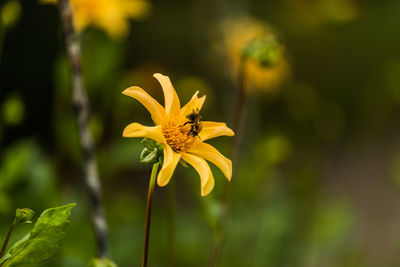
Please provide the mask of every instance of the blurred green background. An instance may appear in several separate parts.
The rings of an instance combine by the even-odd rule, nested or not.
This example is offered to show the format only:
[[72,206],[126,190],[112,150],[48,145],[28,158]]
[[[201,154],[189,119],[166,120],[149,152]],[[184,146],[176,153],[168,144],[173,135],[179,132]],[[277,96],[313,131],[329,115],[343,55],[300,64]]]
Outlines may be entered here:
[[[231,183],[233,191],[231,215],[228,223],[226,240],[219,266],[363,267],[400,265],[400,109],[400,1],[321,0],[241,1],[216,0],[170,1],[152,0],[150,13],[142,20],[129,19],[126,35],[115,37],[99,27],[87,27],[82,33],[84,79],[90,97],[92,114],[91,128],[95,139],[110,239],[112,258],[120,266],[139,266],[141,255],[146,195],[151,167],[138,163],[142,146],[139,139],[124,139],[121,135],[124,127],[134,121],[151,125],[150,115],[139,103],[120,93],[130,85],[139,85],[162,103],[162,92],[152,74],[158,72],[169,75],[183,103],[197,90],[208,97],[201,114],[205,120],[232,122],[235,111],[237,61],[238,53],[234,47],[240,47],[251,32],[259,30],[276,34],[285,47],[283,61],[274,67],[249,69],[248,80],[249,94],[240,160]],[[30,207],[38,213],[47,208],[76,201],[68,232],[59,252],[47,265],[65,267],[84,266],[95,254],[86,195],[81,173],[81,154],[71,100],[69,72],[57,8],[31,0],[1,0],[0,5],[0,241],[4,238],[17,207]],[[149,260],[150,266],[169,266],[167,191],[176,186],[176,266],[207,266],[214,231],[218,226],[217,217],[228,183],[220,171],[212,166],[216,182],[213,192],[205,198],[200,197],[200,182],[195,170],[178,166],[171,183],[164,188],[156,188],[153,212]],[[224,155],[229,155],[232,138],[222,137],[211,141]],[[20,238],[31,226],[25,225],[17,228],[13,240]]]

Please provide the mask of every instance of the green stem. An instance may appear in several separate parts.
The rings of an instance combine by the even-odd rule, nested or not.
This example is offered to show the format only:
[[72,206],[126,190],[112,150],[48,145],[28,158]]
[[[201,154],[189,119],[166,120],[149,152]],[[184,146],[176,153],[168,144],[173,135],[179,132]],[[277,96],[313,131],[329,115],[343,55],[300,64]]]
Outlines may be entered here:
[[6,238],[3,244],[0,254],[0,258],[2,258],[4,255],[8,244],[14,228],[16,224],[16,218],[14,218],[14,219],[11,226],[9,230]]
[[237,164],[239,152],[242,139],[244,123],[245,121],[245,116],[246,110],[245,106],[247,98],[246,77],[246,59],[241,59],[238,72],[238,76],[237,80],[238,84],[237,99],[235,111],[235,115],[233,123],[233,129],[235,132],[233,148],[232,155],[232,162]]
[[154,193],[154,188],[157,174],[159,165],[159,161],[153,165],[153,166],[150,179],[148,191],[146,208],[145,223],[144,238],[143,245],[142,266],[142,267],[146,267],[147,266],[148,256],[149,238],[150,234],[151,212],[153,195]]
[[[239,154],[242,138],[245,119],[247,92],[246,83],[247,85],[246,60],[242,58],[239,65],[237,76],[237,99],[233,124],[233,129],[235,133],[235,136],[233,141],[232,156],[233,174],[237,174]],[[224,243],[226,236],[226,228],[228,224],[228,220],[231,204],[231,197],[233,189],[233,184],[228,184],[226,189],[224,198],[222,201],[222,209],[218,219],[218,225],[214,233],[214,242],[210,254],[208,266],[211,267],[217,266],[220,260]]]
[[175,188],[175,182],[171,180],[169,187],[167,191],[167,212],[168,234],[168,252],[170,264],[170,267],[176,266],[175,265],[175,254],[176,232],[175,220],[176,216],[176,202],[175,195],[176,197]]

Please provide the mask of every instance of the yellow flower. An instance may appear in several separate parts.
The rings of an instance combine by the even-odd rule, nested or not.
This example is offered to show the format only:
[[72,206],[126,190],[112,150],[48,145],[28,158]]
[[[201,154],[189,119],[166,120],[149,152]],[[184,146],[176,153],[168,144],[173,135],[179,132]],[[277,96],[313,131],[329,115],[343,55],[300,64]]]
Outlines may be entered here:
[[187,115],[200,111],[205,100],[205,96],[199,97],[197,91],[188,103],[182,107],[177,94],[168,76],[156,73],[154,77],[158,80],[162,87],[165,100],[165,108],[159,104],[156,100],[139,87],[133,86],[123,91],[124,94],[138,100],[150,113],[155,126],[144,126],[138,123],[131,123],[123,130],[123,137],[147,137],[163,145],[164,158],[163,165],[157,176],[157,182],[159,186],[164,186],[168,184],[177,165],[181,159],[193,166],[200,176],[201,182],[201,195],[204,196],[210,193],[214,186],[214,177],[206,160],[216,165],[224,174],[229,181],[232,175],[232,164],[230,160],[225,157],[216,149],[203,141],[220,136],[233,136],[234,132],[223,123],[219,122],[205,121],[200,121],[198,131],[194,133],[194,124],[188,122]]
[[[128,32],[129,26],[128,18],[141,19],[148,15],[150,8],[150,4],[145,0],[71,0],[74,18],[74,24],[77,30],[80,31],[91,25],[104,29],[111,37],[120,37],[124,35]],[[39,0],[43,3],[56,3],[58,0]]]
[[[232,79],[236,78],[237,71],[241,60],[241,51],[246,44],[254,40],[275,35],[274,32],[268,24],[259,21],[255,19],[243,16],[230,18],[223,21],[221,27],[221,35],[223,39],[223,43],[220,48],[220,52],[225,55],[230,67],[229,71]],[[291,76],[291,68],[285,54],[284,48],[282,46],[282,57],[275,65],[267,67],[262,66],[257,62],[250,60],[246,60],[246,72],[248,76],[247,80],[248,84],[247,87],[251,90],[259,90],[269,92],[277,91]]]

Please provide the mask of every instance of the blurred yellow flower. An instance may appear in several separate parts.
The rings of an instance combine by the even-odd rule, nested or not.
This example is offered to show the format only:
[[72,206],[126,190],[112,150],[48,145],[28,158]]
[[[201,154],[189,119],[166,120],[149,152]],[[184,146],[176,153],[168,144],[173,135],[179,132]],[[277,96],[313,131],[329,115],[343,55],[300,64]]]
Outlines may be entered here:
[[[252,18],[240,16],[223,21],[221,29],[222,28],[223,44],[220,50],[224,53],[228,61],[230,68],[229,72],[233,79],[235,80],[241,59],[242,50],[248,43],[257,39],[273,37],[274,33],[268,25]],[[251,59],[246,60],[247,86],[250,90],[257,89],[265,91],[273,91],[278,89],[291,77],[291,69],[285,54],[284,48],[282,46],[278,49],[281,49],[280,54],[282,55],[278,61],[272,66],[263,66]]]
[[146,137],[154,140],[162,145],[164,154],[163,165],[157,176],[157,182],[159,186],[164,186],[168,184],[177,165],[181,159],[193,166],[200,176],[201,182],[201,195],[204,196],[210,193],[214,186],[214,179],[210,168],[206,160],[216,165],[224,174],[229,181],[232,175],[232,164],[230,160],[225,157],[216,149],[203,141],[220,136],[233,136],[234,132],[223,123],[219,122],[205,121],[201,121],[198,112],[200,111],[205,100],[205,96],[199,97],[197,91],[188,103],[182,107],[177,94],[168,76],[156,73],[154,77],[158,80],[162,87],[165,100],[165,108],[159,104],[156,100],[139,87],[133,86],[123,91],[124,94],[138,100],[150,113],[155,126],[144,126],[138,123],[131,123],[123,130],[123,137]]
[[[127,34],[129,27],[128,19],[131,18],[138,19],[142,19],[148,15],[151,5],[145,0],[71,0],[75,26],[78,31],[81,31],[89,26],[96,26],[103,29],[112,37],[121,37]],[[56,3],[58,0],[39,0],[43,3]]]

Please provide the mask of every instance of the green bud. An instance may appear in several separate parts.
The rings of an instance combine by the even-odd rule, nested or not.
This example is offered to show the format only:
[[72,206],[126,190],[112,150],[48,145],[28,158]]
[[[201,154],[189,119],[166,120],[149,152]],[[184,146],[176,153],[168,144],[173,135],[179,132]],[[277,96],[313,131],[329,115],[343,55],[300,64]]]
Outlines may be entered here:
[[281,59],[282,55],[282,49],[280,44],[273,35],[261,38],[255,39],[249,42],[242,48],[241,55],[243,59],[250,59],[255,61],[259,64],[264,67],[269,67],[274,65]]
[[117,266],[114,262],[109,259],[105,258],[95,258],[91,260],[87,266],[88,267],[117,267]]
[[156,148],[157,150],[161,150],[161,151],[163,150],[162,145],[155,141],[151,139],[147,138],[143,138],[141,142],[147,149],[152,151]]
[[35,213],[34,211],[28,208],[20,208],[16,210],[16,221],[20,223],[25,223],[29,224],[32,223],[31,220]]
[[158,154],[157,149],[150,151],[149,149],[145,148],[144,148],[140,156],[140,160],[142,163],[151,164],[157,163],[159,160],[160,155]]
[[148,138],[144,138],[141,142],[145,147],[142,151],[140,157],[140,161],[143,163],[149,164],[153,164],[159,162],[161,162],[163,153],[163,149],[161,145],[153,140]]

